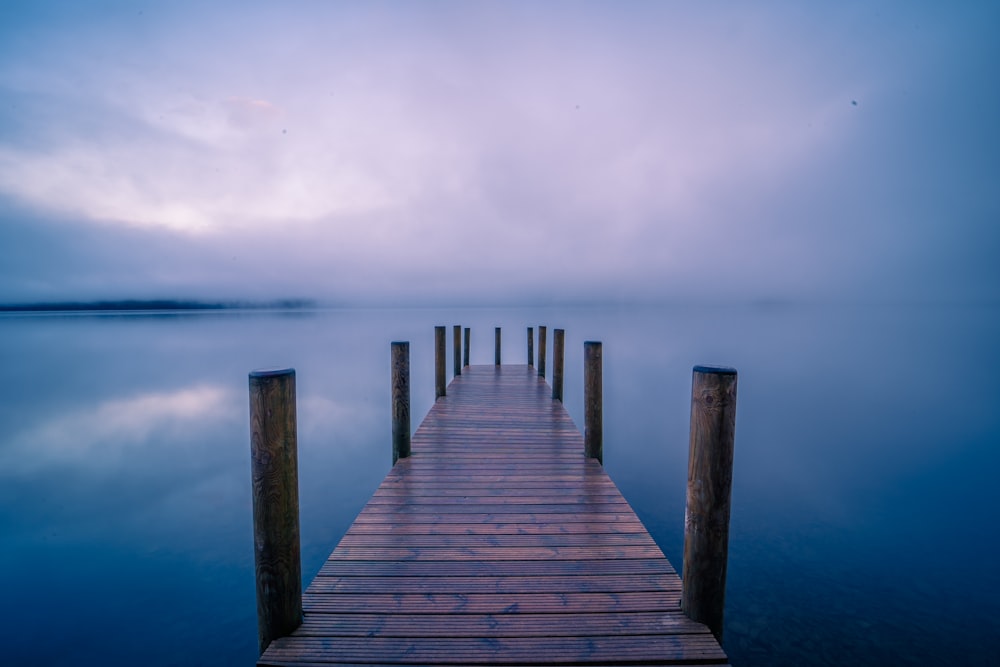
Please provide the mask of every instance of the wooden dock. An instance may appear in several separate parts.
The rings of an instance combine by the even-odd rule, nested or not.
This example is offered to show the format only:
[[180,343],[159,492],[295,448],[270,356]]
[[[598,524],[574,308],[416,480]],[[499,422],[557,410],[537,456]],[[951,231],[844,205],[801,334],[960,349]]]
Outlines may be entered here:
[[465,366],[413,435],[411,456],[399,459],[303,595],[304,622],[292,635],[274,640],[258,661],[261,665],[622,665],[726,664],[727,657],[707,627],[689,619],[680,611],[681,581],[598,461],[583,457],[583,437],[533,366]]

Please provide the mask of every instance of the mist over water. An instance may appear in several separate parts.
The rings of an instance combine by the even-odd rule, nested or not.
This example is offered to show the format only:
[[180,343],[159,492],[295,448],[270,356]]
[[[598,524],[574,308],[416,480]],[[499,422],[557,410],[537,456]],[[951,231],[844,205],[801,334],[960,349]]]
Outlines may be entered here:
[[5,591],[5,658],[16,664],[250,665],[257,654],[252,552],[247,373],[257,367],[292,366],[297,373],[303,574],[308,583],[390,467],[389,342],[410,340],[413,428],[433,403],[433,326],[459,324],[472,328],[472,364],[493,364],[493,328],[502,326],[504,363],[526,363],[526,326],[566,329],[565,404],[575,422],[581,426],[583,340],[604,342],[605,466],[676,568],[681,565],[691,371],[693,364],[732,365],[740,371],[725,646],[734,665],[989,663],[1000,646],[1000,578],[991,562],[1000,540],[995,518],[1000,495],[992,479],[1000,461],[1000,389],[991,375],[1000,365],[1000,314],[994,306],[679,307],[392,310],[0,317],[0,424],[0,588]]

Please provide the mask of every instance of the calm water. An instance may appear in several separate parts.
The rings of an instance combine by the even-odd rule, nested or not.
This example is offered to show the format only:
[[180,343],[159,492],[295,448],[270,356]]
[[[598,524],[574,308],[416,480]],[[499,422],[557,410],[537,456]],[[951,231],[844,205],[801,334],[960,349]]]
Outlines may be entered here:
[[893,308],[670,308],[653,309],[365,310],[286,314],[247,313],[0,318],[0,579],[3,664],[65,665],[91,661],[107,665],[247,665],[257,657],[250,511],[247,372],[263,366],[294,366],[298,381],[303,576],[310,580],[390,466],[389,341],[411,341],[414,427],[433,401],[433,325],[472,326],[472,363],[493,363],[493,326],[504,326],[504,361],[524,364],[526,325],[566,328],[566,404],[577,424],[582,424],[582,341],[604,341],[605,465],[674,565],[680,566],[691,366],[698,363],[732,365],[740,371],[725,649],[735,665],[995,663],[1000,646],[1000,571],[994,563],[999,544],[1000,470],[1000,310],[985,307]]

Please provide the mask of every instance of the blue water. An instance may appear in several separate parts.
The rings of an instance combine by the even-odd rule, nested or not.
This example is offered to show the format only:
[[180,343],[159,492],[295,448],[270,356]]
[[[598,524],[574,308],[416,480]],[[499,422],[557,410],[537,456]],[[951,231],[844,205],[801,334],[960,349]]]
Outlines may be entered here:
[[1000,311],[995,307],[725,307],[445,310],[334,310],[292,314],[247,312],[142,315],[6,316],[0,318],[0,610],[3,664],[247,665],[257,657],[250,511],[247,373],[255,367],[290,366],[297,368],[303,572],[308,582],[390,467],[389,342],[410,340],[414,428],[433,402],[433,326],[459,324],[472,327],[472,363],[493,363],[493,327],[503,326],[505,362],[525,363],[525,326],[566,328],[566,405],[577,424],[582,422],[582,342],[604,342],[605,465],[674,565],[681,563],[691,367],[696,364],[734,365],[740,372],[725,646],[736,665],[994,664],[1000,647],[1000,573],[994,564],[999,542],[1000,452]]

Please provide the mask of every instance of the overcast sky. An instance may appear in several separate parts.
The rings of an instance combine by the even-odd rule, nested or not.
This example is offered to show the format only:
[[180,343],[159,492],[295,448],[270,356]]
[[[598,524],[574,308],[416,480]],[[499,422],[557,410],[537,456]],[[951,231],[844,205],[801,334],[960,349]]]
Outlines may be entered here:
[[994,2],[471,2],[130,2],[5,0],[0,3],[0,301],[143,297],[249,298],[308,297],[326,300],[488,302],[665,299],[1000,299],[1000,3]]

